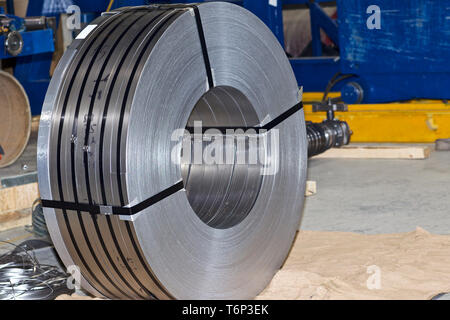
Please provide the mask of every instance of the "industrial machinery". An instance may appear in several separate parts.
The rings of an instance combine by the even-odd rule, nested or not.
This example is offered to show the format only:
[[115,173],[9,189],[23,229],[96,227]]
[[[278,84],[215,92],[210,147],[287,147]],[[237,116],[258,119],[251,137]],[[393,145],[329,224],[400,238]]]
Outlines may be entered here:
[[13,72],[14,76],[24,88],[29,98],[32,115],[39,115],[50,78],[50,69],[54,48],[54,37],[56,29],[56,18],[41,16],[21,18],[12,14],[5,14],[4,12],[0,14],[0,43],[4,43],[4,50],[1,50],[0,57],[4,66],[7,62],[13,66]]
[[[449,20],[447,19],[448,13],[442,8],[447,6],[447,1],[422,0],[380,1],[375,2],[368,0],[336,0],[337,20],[333,20],[327,15],[319,4],[330,2],[323,0],[292,0],[262,1],[242,0],[242,4],[261,18],[271,29],[283,45],[283,32],[282,9],[283,5],[303,5],[310,9],[313,58],[290,58],[291,64],[298,81],[307,92],[323,92],[329,80],[336,74],[350,76],[335,86],[341,92],[343,101],[347,103],[381,103],[418,98],[435,99],[449,99],[450,71],[448,61],[450,50],[448,43]],[[321,30],[325,32],[339,50],[339,56],[326,57],[322,55]]]
[[[298,82],[306,92],[323,92],[335,73],[352,76],[338,83],[334,89],[341,91],[345,103],[375,103],[406,100],[414,98],[445,99],[450,98],[448,88],[450,77],[447,60],[450,53],[450,49],[446,42],[448,26],[447,13],[440,8],[446,5],[445,1],[422,0],[380,1],[374,6],[371,0],[336,0],[337,20],[333,20],[325,13],[320,4],[331,2],[324,0],[275,0],[271,1],[251,0],[227,0],[241,5],[255,14],[270,28],[282,45],[284,45],[282,6],[299,6],[310,9],[313,57],[292,57],[290,61]],[[187,3],[192,1],[180,0],[150,1],[146,0],[107,0],[99,1],[73,0],[80,7],[82,12],[100,14],[111,2],[112,8],[129,5],[141,5],[160,2]],[[339,56],[327,57],[323,56],[320,34],[322,29],[339,50]],[[43,0],[33,0],[33,8],[43,8],[39,4]],[[379,26],[373,23],[377,18],[381,21]],[[39,10],[35,10],[34,15],[40,15]],[[421,11],[425,6],[427,11]]]
[[28,142],[31,128],[31,114],[40,114],[44,97],[50,80],[50,67],[54,45],[54,32],[56,28],[55,19],[43,16],[22,18],[11,14],[5,14],[2,7],[0,13],[0,41],[5,47],[0,53],[0,57],[3,66],[13,66],[13,76],[4,71],[0,71],[0,87],[1,95],[0,110],[1,114],[0,121],[0,167],[8,166],[13,163],[23,152]]
[[313,106],[313,112],[326,112],[327,116],[326,120],[325,120],[320,123],[316,123],[309,121],[306,122],[306,126],[308,143],[308,156],[311,157],[322,153],[331,148],[337,148],[349,144],[352,133],[349,126],[346,121],[341,121],[335,118],[335,111],[347,111],[347,105],[344,104],[335,99],[330,98],[325,102],[315,103]]

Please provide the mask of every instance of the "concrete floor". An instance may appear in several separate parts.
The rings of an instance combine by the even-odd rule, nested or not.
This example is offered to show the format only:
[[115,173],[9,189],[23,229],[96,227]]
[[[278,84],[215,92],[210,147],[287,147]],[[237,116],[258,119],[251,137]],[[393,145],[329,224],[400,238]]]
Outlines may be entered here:
[[14,245],[18,245],[25,241],[29,240],[34,238],[34,234],[28,231],[29,228],[19,227],[8,230],[0,232],[0,255],[4,254],[14,249]]
[[317,194],[306,199],[303,217],[300,228],[307,230],[336,231],[353,232],[368,234],[408,232],[419,226],[432,233],[443,234],[450,234],[450,151],[434,151],[427,160],[386,160],[364,159],[313,159],[309,160],[308,180],[315,180],[317,184]]

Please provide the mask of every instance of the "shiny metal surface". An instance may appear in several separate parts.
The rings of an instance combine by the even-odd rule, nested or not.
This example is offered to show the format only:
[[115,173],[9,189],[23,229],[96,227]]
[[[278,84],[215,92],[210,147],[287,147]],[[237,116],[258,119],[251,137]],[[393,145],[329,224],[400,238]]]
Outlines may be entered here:
[[186,127],[196,120],[202,120],[204,126],[250,126],[275,118],[298,102],[298,88],[288,60],[278,42],[264,24],[249,12],[235,5],[215,2],[199,6],[215,87],[209,88],[194,12],[189,7],[167,8],[150,7],[128,8],[101,17],[92,23],[97,25],[85,39],[75,40],[60,62],[46,97],[39,131],[38,152],[39,185],[43,199],[120,206],[138,203],[182,180],[185,188],[130,218],[56,209],[43,209],[51,235],[64,264],[80,266],[83,286],[93,293],[115,299],[203,299],[253,298],[266,286],[287,255],[300,220],[306,176],[306,142],[303,111],[298,112],[277,126],[280,138],[278,158],[280,170],[274,175],[261,175],[261,164],[201,165],[187,163],[175,164],[170,153],[177,143],[170,140],[174,130]]
[[[239,164],[235,155],[232,163],[214,164],[196,164],[192,156],[188,163],[182,163],[181,167],[183,180],[188,200],[192,208],[199,218],[211,227],[223,229],[230,228],[243,220],[249,213],[258,195],[262,182],[262,164],[258,163],[252,164]],[[247,127],[258,125],[260,121],[250,101],[237,89],[226,86],[220,86],[212,89],[203,95],[194,107],[187,122],[187,126],[194,127],[195,121],[202,121],[202,125],[206,127],[235,126]],[[245,150],[239,151],[247,154],[241,156],[248,158],[248,152],[256,152],[260,150],[250,150],[249,144],[245,142]],[[205,142],[202,150],[206,148],[209,143]],[[221,147],[226,150],[225,140]]]
[[5,42],[5,47],[8,53],[12,56],[16,56],[20,54],[22,52],[24,44],[22,36],[19,32],[15,31],[13,31],[8,34],[6,39]]

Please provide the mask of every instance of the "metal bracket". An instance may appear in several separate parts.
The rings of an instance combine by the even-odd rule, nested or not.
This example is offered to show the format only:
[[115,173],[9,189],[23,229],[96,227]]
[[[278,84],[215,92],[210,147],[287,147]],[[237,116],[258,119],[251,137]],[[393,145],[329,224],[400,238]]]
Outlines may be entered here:
[[326,102],[314,103],[312,107],[312,111],[315,112],[326,112],[327,114],[327,120],[335,120],[335,111],[339,111],[343,112],[348,111],[348,105],[344,103],[338,102],[337,102],[331,98],[329,98]]

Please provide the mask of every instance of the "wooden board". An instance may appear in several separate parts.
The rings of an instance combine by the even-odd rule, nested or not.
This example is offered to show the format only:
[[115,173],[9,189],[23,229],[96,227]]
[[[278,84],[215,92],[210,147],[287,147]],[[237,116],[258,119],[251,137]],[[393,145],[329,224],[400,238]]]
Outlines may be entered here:
[[32,183],[8,188],[4,188],[0,189],[0,214],[7,212],[20,210],[30,208],[35,200],[39,198],[39,194],[38,187],[37,183]]
[[39,198],[38,183],[31,183],[29,184],[21,185],[13,187],[0,189],[0,231],[31,224],[31,208],[34,201]]
[[32,224],[32,220],[31,209],[31,208],[27,209],[5,213],[0,214],[0,232],[14,228],[21,227]]
[[347,146],[340,148],[334,148],[329,150],[322,154],[316,156],[313,158],[345,158],[368,159],[427,159],[431,152],[431,146]]

